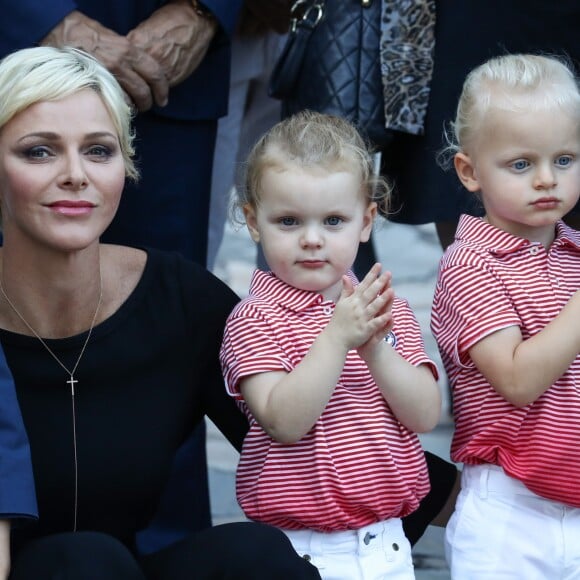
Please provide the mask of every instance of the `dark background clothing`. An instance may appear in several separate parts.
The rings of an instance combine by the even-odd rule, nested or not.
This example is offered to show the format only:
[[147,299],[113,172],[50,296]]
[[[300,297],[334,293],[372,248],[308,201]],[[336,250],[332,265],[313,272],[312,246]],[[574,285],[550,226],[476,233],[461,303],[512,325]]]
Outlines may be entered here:
[[[78,10],[119,34],[126,34],[168,1],[160,0],[52,0],[48,3],[44,0],[0,0],[2,16],[0,20],[0,57],[18,49],[33,46],[41,40],[71,11]],[[241,6],[243,0],[204,0],[204,4],[220,23],[220,28],[206,56],[196,71],[181,84],[171,89],[169,103],[165,108],[156,108],[156,113],[165,117],[190,120],[215,119],[225,114],[227,106],[227,88],[229,81],[229,39],[236,25]]]
[[473,195],[464,189],[453,170],[444,171],[437,163],[436,156],[445,144],[443,137],[444,126],[455,118],[455,112],[465,77],[472,69],[492,57],[508,53],[529,52],[568,55],[580,73],[580,2],[576,0],[474,0],[458,2],[453,0],[436,0],[436,17],[434,66],[424,136],[395,133],[393,144],[383,153],[384,171],[396,182],[395,214],[390,217],[393,221],[411,224],[456,221],[461,213],[482,215],[482,209]]
[[2,350],[0,349],[0,497],[0,518],[37,518],[37,507],[29,444],[17,399],[14,383]]

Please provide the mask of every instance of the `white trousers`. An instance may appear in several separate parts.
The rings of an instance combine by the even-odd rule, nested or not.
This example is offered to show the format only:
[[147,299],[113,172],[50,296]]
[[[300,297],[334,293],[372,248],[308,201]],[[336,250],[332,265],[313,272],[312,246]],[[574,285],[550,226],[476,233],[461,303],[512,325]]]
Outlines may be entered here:
[[455,510],[446,528],[446,555],[453,579],[462,580],[514,580],[580,580],[580,509],[538,496],[523,485],[520,481],[506,475],[502,468],[496,466],[482,465],[478,466],[464,466],[462,476],[462,489],[458,497]]
[[298,553],[317,567],[323,580],[410,580],[415,578],[409,541],[404,534],[400,519],[391,519],[386,521],[372,524],[356,530],[324,533],[307,530],[283,530],[290,540]]

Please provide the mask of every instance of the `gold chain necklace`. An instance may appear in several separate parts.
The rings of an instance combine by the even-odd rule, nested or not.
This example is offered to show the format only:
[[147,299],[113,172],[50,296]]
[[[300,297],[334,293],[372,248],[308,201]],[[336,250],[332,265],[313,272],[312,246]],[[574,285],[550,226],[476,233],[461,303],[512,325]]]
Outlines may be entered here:
[[56,361],[67,373],[71,377],[66,382],[71,387],[72,417],[73,441],[74,471],[74,508],[73,531],[77,531],[78,499],[78,466],[77,445],[76,422],[75,390],[74,385],[79,381],[74,379],[74,375],[85,351],[93,330],[101,304],[102,298],[102,278],[100,278],[99,287],[99,296],[96,308],[87,335],[75,364],[71,370],[60,360],[44,340],[26,320],[12,302],[6,293],[0,276],[0,290],[7,303],[25,325],[41,343],[44,347]]

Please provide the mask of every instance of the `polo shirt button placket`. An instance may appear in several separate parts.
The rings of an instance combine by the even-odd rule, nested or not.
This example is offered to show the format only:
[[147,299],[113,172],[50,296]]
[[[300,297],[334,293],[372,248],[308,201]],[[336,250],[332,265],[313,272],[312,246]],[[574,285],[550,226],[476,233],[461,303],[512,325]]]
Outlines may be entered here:
[[535,255],[537,254],[539,250],[539,246],[537,245],[532,245],[529,250],[531,255]]
[[329,305],[324,305],[322,308],[324,314],[328,316],[330,316],[332,313],[332,307]]

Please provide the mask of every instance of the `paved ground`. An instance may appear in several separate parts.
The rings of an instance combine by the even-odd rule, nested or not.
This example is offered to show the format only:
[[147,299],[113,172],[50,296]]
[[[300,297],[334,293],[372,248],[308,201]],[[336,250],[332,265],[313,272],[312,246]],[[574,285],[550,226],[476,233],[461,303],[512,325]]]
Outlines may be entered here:
[[[423,330],[427,351],[440,367],[440,360],[435,343],[429,332],[430,311],[437,267],[441,253],[433,226],[406,226],[389,223],[379,223],[374,235],[378,256],[384,267],[393,273],[393,285],[397,294],[407,299],[414,310]],[[237,462],[237,455],[213,425],[208,426],[208,454],[212,510],[215,523],[244,519],[236,501],[234,490],[235,467]],[[255,247],[245,229],[236,231],[228,227],[216,264],[215,273],[241,296],[246,294],[255,262]],[[414,549],[416,576],[418,580],[450,579],[443,553],[443,529],[431,526]],[[453,427],[449,419],[447,389],[443,378],[441,385],[443,400],[442,419],[437,428],[429,434],[421,435],[421,440],[425,448],[445,458],[449,459],[449,444]]]

